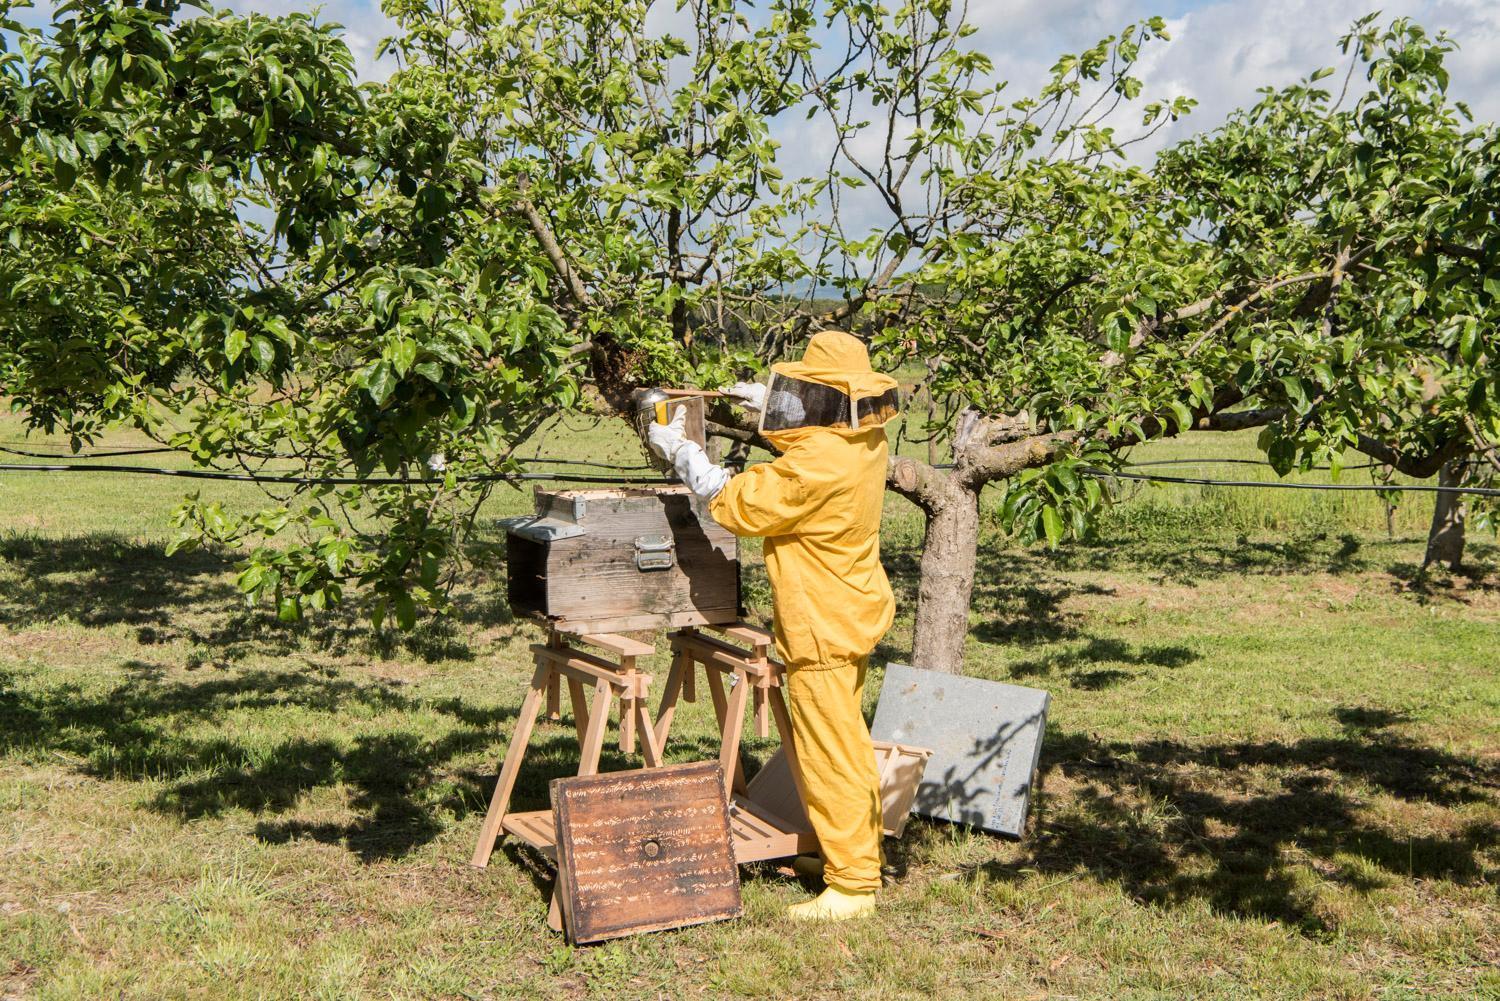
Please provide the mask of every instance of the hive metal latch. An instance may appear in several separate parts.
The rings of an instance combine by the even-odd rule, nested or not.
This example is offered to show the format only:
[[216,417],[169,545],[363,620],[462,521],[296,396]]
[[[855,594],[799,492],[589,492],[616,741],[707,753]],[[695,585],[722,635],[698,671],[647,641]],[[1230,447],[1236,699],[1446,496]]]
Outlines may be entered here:
[[674,541],[669,535],[644,535],[637,537],[634,541],[637,568],[641,571],[668,570],[675,566]]

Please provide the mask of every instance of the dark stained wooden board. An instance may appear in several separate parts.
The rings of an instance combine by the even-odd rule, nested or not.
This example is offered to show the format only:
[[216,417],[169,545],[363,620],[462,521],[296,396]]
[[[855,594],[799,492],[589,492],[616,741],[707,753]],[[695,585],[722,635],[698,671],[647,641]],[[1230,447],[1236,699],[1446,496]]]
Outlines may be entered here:
[[740,888],[721,769],[714,761],[552,780],[551,792],[556,830],[559,888],[568,940],[577,944],[737,917],[741,912]]

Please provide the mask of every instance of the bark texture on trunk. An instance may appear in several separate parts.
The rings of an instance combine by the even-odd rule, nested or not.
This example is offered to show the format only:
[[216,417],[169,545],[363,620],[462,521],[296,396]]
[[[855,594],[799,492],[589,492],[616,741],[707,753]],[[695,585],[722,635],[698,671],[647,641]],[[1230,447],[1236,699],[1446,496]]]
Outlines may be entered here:
[[[1451,571],[1458,571],[1461,567],[1465,541],[1465,523],[1466,509],[1462,495],[1443,492],[1436,495],[1424,562],[1424,568],[1435,563],[1444,563]],[[1464,479],[1465,462],[1451,461],[1442,466],[1438,473],[1438,485],[1445,487],[1461,486]]]
[[963,673],[964,648],[969,629],[969,612],[975,577],[979,523],[978,493],[955,485],[951,493],[927,512],[915,622],[912,658],[914,667],[949,673]]

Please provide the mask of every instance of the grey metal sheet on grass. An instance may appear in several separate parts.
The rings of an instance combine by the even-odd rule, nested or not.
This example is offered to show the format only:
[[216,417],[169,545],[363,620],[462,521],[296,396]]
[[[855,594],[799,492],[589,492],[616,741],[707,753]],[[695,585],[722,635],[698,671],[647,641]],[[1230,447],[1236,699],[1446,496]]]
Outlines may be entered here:
[[912,807],[913,813],[965,824],[1015,838],[1023,836],[1031,789],[1043,737],[1049,695],[1043,690],[891,664],[886,667],[884,683],[871,730],[873,738],[933,749]]

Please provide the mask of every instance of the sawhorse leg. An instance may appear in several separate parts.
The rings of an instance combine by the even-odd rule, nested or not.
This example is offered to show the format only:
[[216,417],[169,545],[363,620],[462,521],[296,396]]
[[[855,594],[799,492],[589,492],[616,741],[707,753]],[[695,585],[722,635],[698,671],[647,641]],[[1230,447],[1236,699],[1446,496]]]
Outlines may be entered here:
[[722,738],[720,759],[729,785],[729,793],[745,792],[747,786],[739,753],[740,738],[743,728],[743,719],[748,691],[748,682],[742,678],[731,695],[726,695],[722,673],[707,665],[705,671]]
[[672,724],[679,695],[684,693],[685,682],[691,678],[694,670],[694,665],[689,655],[677,649],[674,653],[653,730],[658,747],[663,746]]
[[580,766],[577,774],[581,776],[597,774],[610,713],[613,692],[609,682],[599,680],[594,683],[595,692],[592,708],[588,711],[587,724],[580,753]]
[[782,687],[772,687],[767,694],[785,757],[799,798],[805,808],[807,803],[788,706]]
[[471,862],[474,867],[483,868],[487,866],[501,828],[518,773],[521,761],[524,756],[552,671],[546,664],[538,664],[532,678],[530,688],[523,702],[489,806]]

